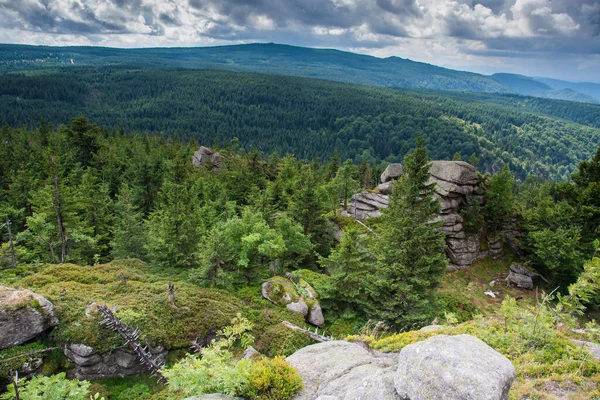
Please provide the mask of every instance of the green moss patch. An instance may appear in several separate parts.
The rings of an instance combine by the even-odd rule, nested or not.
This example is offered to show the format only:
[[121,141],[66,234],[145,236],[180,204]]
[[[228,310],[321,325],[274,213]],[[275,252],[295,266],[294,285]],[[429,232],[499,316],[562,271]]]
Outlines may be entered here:
[[[288,342],[287,334],[274,335],[282,319],[299,322],[295,313],[278,308],[260,297],[260,288],[254,288],[255,294],[245,299],[220,290],[201,288],[186,281],[181,271],[157,270],[138,260],[123,260],[95,266],[80,266],[72,264],[49,265],[12,282],[11,286],[29,289],[44,296],[53,303],[60,322],[59,326],[52,332],[52,338],[60,344],[69,343],[82,343],[96,348],[101,352],[109,351],[123,345],[121,338],[115,333],[100,324],[101,318],[95,309],[95,304],[104,304],[117,309],[116,315],[126,323],[138,327],[143,335],[142,340],[154,345],[159,345],[168,349],[189,348],[191,340],[204,337],[228,324],[237,313],[241,313],[255,323],[255,334],[263,352],[270,353],[277,352],[277,349],[290,347],[277,341]],[[175,283],[176,308],[168,307],[168,283]],[[4,281],[5,276],[0,274],[0,282]]]

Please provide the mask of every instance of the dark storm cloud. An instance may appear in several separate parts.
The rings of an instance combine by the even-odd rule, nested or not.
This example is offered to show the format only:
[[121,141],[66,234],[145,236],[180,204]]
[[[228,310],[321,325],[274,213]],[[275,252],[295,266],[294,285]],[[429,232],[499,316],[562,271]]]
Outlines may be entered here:
[[[600,57],[600,0],[96,0],[0,0],[0,39],[18,37],[20,42],[27,42],[27,37],[44,38],[85,38],[87,42],[131,46],[220,44],[256,41],[263,42],[270,41],[297,45],[354,49],[381,55],[400,54],[395,51],[409,45],[408,49],[427,52],[430,61],[437,61],[435,51],[452,57],[466,54],[480,57],[527,58],[540,58],[542,54],[554,54],[558,57],[575,54],[579,57]],[[422,47],[426,44],[436,44],[436,49]]]

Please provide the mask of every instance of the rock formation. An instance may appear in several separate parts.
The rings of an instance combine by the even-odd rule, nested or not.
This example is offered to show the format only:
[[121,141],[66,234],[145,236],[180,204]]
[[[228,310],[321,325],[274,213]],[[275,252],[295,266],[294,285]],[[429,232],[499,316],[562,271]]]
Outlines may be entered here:
[[414,400],[439,399],[466,399],[493,400],[508,399],[509,390],[515,377],[516,372],[511,362],[505,357],[477,338],[469,335],[450,336],[446,335],[437,335],[425,341],[406,346],[402,349],[398,358],[398,368],[395,378],[395,386],[400,398]]
[[22,290],[0,286],[0,349],[7,348],[22,344],[42,334],[59,323],[54,311],[52,303],[42,296],[29,290]]
[[297,400],[329,399],[333,400],[350,399],[398,399],[394,385],[394,380],[397,358],[397,354],[386,354],[370,351],[358,344],[342,341],[330,341],[306,347],[289,356],[286,360],[299,371],[304,383],[304,389],[293,398]]
[[531,271],[522,265],[518,264],[512,264],[510,267],[510,271],[507,278],[508,282],[513,284],[520,288],[529,289],[533,289],[534,285],[534,280],[539,279],[544,279],[541,275],[535,271]]
[[204,146],[200,146],[200,148],[193,154],[192,161],[195,167],[199,167],[202,166],[216,172],[220,171],[223,161],[222,156],[218,153]]
[[499,400],[508,398],[508,392],[515,376],[515,370],[510,361],[478,339],[469,335],[448,336],[438,335],[424,341],[404,347],[400,353],[378,353],[358,344],[342,341],[333,341],[321,343],[303,348],[287,358],[288,362],[297,369],[303,379],[304,389],[296,395],[295,400],[406,399],[414,400],[427,399],[480,399]]
[[[501,236],[488,236],[483,231],[475,232],[467,232],[463,225],[464,220],[461,214],[461,210],[465,205],[474,203],[483,204],[485,192],[481,186],[481,181],[474,166],[462,161],[432,161],[430,171],[430,183],[436,183],[436,195],[440,202],[442,210],[438,220],[443,222],[441,229],[446,235],[447,254],[450,261],[449,270],[460,269],[468,266],[478,259],[486,257],[498,258],[502,255],[503,247],[503,240]],[[364,192],[354,195],[347,210],[342,210],[341,214],[361,220],[381,216],[381,209],[387,208],[389,204],[389,195],[393,187],[393,183],[403,172],[400,164],[390,164],[381,177],[383,183],[378,186],[378,193],[372,193]]]
[[[70,374],[79,379],[92,380],[110,377],[120,377],[134,375],[138,375],[148,371],[145,367],[141,365],[135,353],[129,349],[123,348],[119,348],[109,353],[104,354],[100,354],[92,347],[81,344],[69,344],[65,350],[65,355],[72,364],[73,368]],[[160,347],[150,348],[150,352],[158,363],[166,361],[167,351]]]
[[302,314],[308,322],[315,326],[322,327],[325,323],[321,307],[319,303],[317,294],[313,287],[301,278],[296,284],[290,279],[278,276],[271,278],[261,286],[261,293],[264,298],[280,306],[285,307],[292,311]]

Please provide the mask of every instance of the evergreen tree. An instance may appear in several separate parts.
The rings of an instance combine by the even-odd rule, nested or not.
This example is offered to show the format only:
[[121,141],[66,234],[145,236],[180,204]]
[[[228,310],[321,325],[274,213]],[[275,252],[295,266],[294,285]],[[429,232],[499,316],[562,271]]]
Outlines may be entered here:
[[112,228],[111,252],[111,256],[118,259],[129,258],[138,258],[143,260],[147,257],[146,249],[144,248],[147,238],[143,219],[143,215],[136,207],[133,202],[133,195],[132,191],[126,183],[121,188],[115,207],[116,215],[114,224]]
[[365,280],[366,297],[364,306],[368,317],[383,320],[401,329],[409,329],[427,322],[432,316],[436,306],[435,290],[446,267],[447,260],[444,254],[445,245],[444,234],[439,231],[440,222],[432,222],[439,214],[441,206],[438,200],[434,197],[435,184],[428,184],[430,162],[422,137],[418,137],[415,151],[407,155],[404,160],[406,174],[395,183],[389,206],[383,213],[375,235],[370,237],[367,248],[374,260],[370,271]]
[[156,210],[152,212],[146,224],[148,239],[145,247],[152,262],[163,267],[185,267],[189,268],[197,266],[197,254],[202,235],[202,223],[198,199],[195,188],[191,181],[177,184],[167,180],[163,185],[159,198],[159,203]]

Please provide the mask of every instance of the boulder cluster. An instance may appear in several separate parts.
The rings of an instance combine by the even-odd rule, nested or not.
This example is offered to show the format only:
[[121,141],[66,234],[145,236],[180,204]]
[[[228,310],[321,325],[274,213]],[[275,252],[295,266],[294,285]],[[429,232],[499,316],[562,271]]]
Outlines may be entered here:
[[438,335],[424,341],[405,346],[400,353],[380,353],[360,344],[342,341],[330,341],[306,347],[288,357],[287,361],[297,369],[302,376],[305,388],[296,396],[295,400],[314,400],[385,399],[389,400],[462,399],[500,400],[508,399],[509,390],[515,377],[515,369],[510,361],[480,340],[470,335]]
[[[486,235],[482,229],[477,232],[468,232],[463,225],[464,219],[462,212],[465,205],[476,203],[482,205],[485,198],[485,192],[481,184],[481,180],[474,166],[462,161],[432,161],[430,169],[430,177],[429,182],[436,184],[435,193],[441,204],[441,212],[437,221],[443,221],[442,231],[446,234],[447,254],[450,261],[449,270],[461,269],[472,264],[475,260],[486,257],[498,258],[502,255],[503,247],[502,237]],[[389,198],[396,180],[405,173],[401,164],[390,164],[381,176],[382,183],[378,186],[377,193],[364,192],[354,195],[346,210],[342,210],[341,214],[361,220],[381,216],[381,210],[389,206]]]
[[275,276],[264,282],[261,288],[262,296],[273,303],[303,315],[307,322],[318,327],[324,326],[325,322],[321,306],[318,300],[317,293],[313,287],[304,280],[299,278],[297,283],[290,277]]
[[[136,354],[128,348],[119,348],[111,352],[103,354],[99,354],[95,349],[89,346],[81,344],[69,344],[65,350],[65,355],[71,363],[73,368],[71,373],[75,378],[83,380],[91,380],[100,379],[108,377],[119,377],[137,375],[147,372],[147,368],[141,365]],[[161,363],[167,360],[167,351],[160,347],[150,347],[150,352],[157,363]]]

